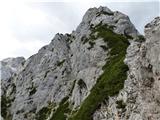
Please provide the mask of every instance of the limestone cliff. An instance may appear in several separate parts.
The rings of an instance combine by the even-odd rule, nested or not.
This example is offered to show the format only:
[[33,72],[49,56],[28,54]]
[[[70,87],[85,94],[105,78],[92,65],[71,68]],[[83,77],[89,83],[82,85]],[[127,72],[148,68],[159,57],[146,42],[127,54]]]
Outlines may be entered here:
[[97,8],[90,8],[85,14],[80,24],[75,31],[70,34],[56,34],[50,44],[43,47],[35,54],[26,60],[23,58],[12,58],[1,61],[1,95],[2,119],[7,120],[88,120],[147,120],[145,119],[156,120],[160,119],[160,79],[160,29],[160,17],[156,18],[150,23],[145,26],[145,36],[140,35],[126,15],[117,11],[113,12],[108,7],[101,7]]

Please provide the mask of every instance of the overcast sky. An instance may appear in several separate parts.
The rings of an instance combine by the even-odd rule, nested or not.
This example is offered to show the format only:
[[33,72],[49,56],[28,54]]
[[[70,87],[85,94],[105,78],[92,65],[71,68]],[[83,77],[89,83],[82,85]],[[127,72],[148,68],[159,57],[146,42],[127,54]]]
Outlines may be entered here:
[[[159,5],[160,3],[158,0],[156,1],[149,2],[149,0],[142,2],[128,2],[131,0],[123,0],[126,2],[104,2],[105,0],[98,0],[102,2],[98,2],[70,2],[57,2],[53,1],[45,2],[34,2],[30,3],[22,2],[11,2],[0,4],[0,34],[1,32],[0,39],[0,60],[9,57],[14,57],[23,56],[27,58],[33,54],[34,54],[43,46],[50,43],[51,39],[53,38],[56,33],[70,33],[75,30],[78,24],[80,23],[83,16],[87,9],[91,7],[107,6],[114,11],[120,11],[128,15],[133,23],[141,34],[143,34],[144,25],[151,21],[155,17],[160,15]],[[114,0],[117,1],[119,0]]]

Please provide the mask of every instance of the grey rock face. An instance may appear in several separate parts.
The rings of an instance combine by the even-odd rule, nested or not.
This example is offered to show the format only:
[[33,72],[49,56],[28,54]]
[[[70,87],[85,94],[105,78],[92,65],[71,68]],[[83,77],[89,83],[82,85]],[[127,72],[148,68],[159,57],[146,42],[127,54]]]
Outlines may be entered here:
[[[136,41],[132,41],[130,46],[128,48],[126,57],[125,62],[129,67],[128,77],[126,81],[125,80],[124,88],[117,96],[110,98],[106,105],[102,105],[100,109],[95,112],[93,116],[94,120],[115,120],[113,119],[122,120],[159,120],[160,118],[160,106],[159,102],[160,96],[159,98],[160,84],[159,80],[160,76],[160,71],[159,67],[160,63],[160,30],[160,18],[158,17],[157,17],[150,23],[145,26],[145,41],[141,43]],[[120,104],[120,108],[118,107]]]
[[10,116],[10,107],[11,103],[10,101],[15,99],[15,94],[16,88],[15,81],[16,83],[15,78],[15,76],[20,73],[20,72],[23,68],[24,62],[25,64],[25,59],[22,57],[19,57],[15,58],[11,58],[5,59],[1,61],[0,62],[0,72],[1,76],[0,74],[1,82],[1,111],[2,111],[1,114],[3,117],[0,118],[3,120],[4,115],[5,116],[9,118]]
[[23,68],[23,67],[25,60],[23,57],[18,57],[16,58],[8,58],[1,61],[0,60],[0,65],[1,65],[0,69],[1,77],[0,75],[1,81],[1,95],[5,94],[4,93],[4,91],[6,91],[8,87],[11,83],[13,83],[15,82],[11,80],[12,78],[13,77],[17,75],[15,74],[18,74]]
[[0,70],[1,74],[1,78],[2,80],[6,80],[10,78],[12,74],[17,74],[22,68],[25,61],[26,60],[22,57],[17,57],[19,58],[9,58],[5,59],[0,62],[1,66]]
[[[90,91],[96,83],[98,78],[103,72],[102,68],[110,56],[108,55],[109,49],[103,49],[108,47],[102,38],[98,38],[91,42],[92,29],[99,24],[106,25],[116,33],[128,36],[133,37],[133,40],[129,39],[131,44],[127,50],[125,62],[129,67],[128,77],[125,82],[124,89],[120,92],[118,96],[110,97],[106,104],[102,103],[101,108],[96,111],[93,116],[93,120],[105,120],[120,119],[124,120],[127,119],[134,120],[147,119],[149,114],[152,114],[154,119],[159,119],[159,113],[160,113],[158,104],[159,102],[159,76],[160,68],[159,63],[160,59],[159,50],[160,45],[159,40],[159,18],[155,19],[154,21],[147,25],[145,29],[146,33],[146,42],[137,42],[139,34],[127,16],[119,12],[114,12],[106,7],[101,7],[97,8],[90,8],[84,16],[82,21],[75,31],[70,34],[56,34],[50,44],[43,47],[35,54],[25,61],[24,58],[6,59],[1,62],[1,72],[3,100],[7,101],[8,106],[3,106],[4,111],[2,115],[3,119],[22,120],[38,120],[37,115],[47,108],[46,112],[47,116],[43,116],[43,119],[52,120],[51,117],[54,112],[66,97],[70,105],[70,108],[73,112],[78,110],[84,100],[90,93]],[[117,107],[118,102],[123,109]],[[52,106],[50,111],[50,106]]]
[[[137,66],[138,69],[136,70],[132,70],[133,72],[134,78],[131,79],[132,80],[134,79],[136,84],[135,86],[138,87],[133,91],[138,91],[140,92],[135,92],[135,94],[131,93],[132,97],[134,94],[135,98],[135,102],[134,109],[136,108],[136,111],[134,112],[132,112],[130,119],[132,119],[134,120],[135,118],[140,119],[160,119],[159,112],[160,114],[160,106],[158,101],[156,100],[159,99],[159,95],[156,93],[160,90],[159,89],[160,84],[158,79],[160,76],[159,72],[160,72],[159,68],[159,64],[160,60],[159,61],[160,51],[159,49],[160,45],[160,41],[159,37],[160,33],[160,23],[159,25],[160,19],[158,18],[157,18],[152,21],[152,22],[145,26],[145,35],[146,41],[143,43],[142,43],[137,56]],[[136,87],[132,87],[133,90]],[[155,33],[153,32],[154,30],[155,32]]]

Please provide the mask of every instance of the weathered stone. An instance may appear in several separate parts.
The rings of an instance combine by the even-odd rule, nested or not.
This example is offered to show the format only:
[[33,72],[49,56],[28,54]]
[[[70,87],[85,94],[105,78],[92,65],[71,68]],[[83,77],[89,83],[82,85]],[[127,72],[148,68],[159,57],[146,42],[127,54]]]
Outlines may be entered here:
[[5,111],[3,112],[2,119],[23,120],[28,120],[41,119],[39,118],[50,120],[56,112],[64,106],[68,111],[64,113],[64,117],[69,116],[68,114],[73,112],[78,111],[85,99],[86,99],[97,82],[97,80],[103,72],[103,67],[111,56],[110,55],[111,48],[108,47],[108,43],[105,42],[103,38],[97,38],[97,33],[93,34],[93,30],[99,25],[103,25],[117,34],[121,34],[129,40],[130,42],[124,62],[128,65],[129,69],[127,79],[124,84],[124,88],[120,91],[118,95],[114,96],[103,102],[93,115],[93,120],[112,120],[116,119],[127,120],[141,120],[152,119],[156,120],[160,119],[160,94],[159,96],[160,88],[160,46],[160,21],[158,17],[145,27],[145,37],[146,41],[143,39],[130,21],[128,16],[116,11],[114,12],[106,7],[101,7],[97,8],[90,8],[85,14],[82,21],[75,31],[70,34],[56,34],[50,44],[43,47],[35,54],[26,60],[23,58],[12,58],[1,61],[1,73],[3,102],[8,101],[3,107]]

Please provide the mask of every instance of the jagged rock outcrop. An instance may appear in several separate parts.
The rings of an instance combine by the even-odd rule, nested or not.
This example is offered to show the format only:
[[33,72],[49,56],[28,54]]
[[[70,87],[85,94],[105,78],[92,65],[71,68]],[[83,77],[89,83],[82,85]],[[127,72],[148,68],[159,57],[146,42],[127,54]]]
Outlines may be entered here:
[[147,24],[145,27],[145,41],[141,43],[137,41],[132,41],[130,46],[128,47],[125,62],[129,67],[128,76],[127,80],[125,81],[124,88],[117,96],[113,97],[112,96],[106,104],[106,105],[103,104],[100,109],[95,112],[94,117],[95,120],[104,120],[102,119],[109,120],[107,119],[112,120],[116,119],[121,120],[159,120],[160,118],[160,106],[159,102],[160,98],[159,92],[160,92],[160,59],[160,26],[160,17],[156,17],[152,22]]
[[90,8],[86,13],[77,29],[70,34],[56,34],[50,44],[43,47],[35,54],[26,60],[23,58],[18,58],[1,61],[2,81],[2,115],[3,119],[12,120],[63,120],[67,119],[72,120],[85,120],[92,119],[97,120],[120,119],[124,120],[128,119],[132,120],[149,119],[151,113],[153,119],[159,119],[159,89],[159,74],[160,70],[159,61],[160,56],[159,56],[159,18],[156,18],[154,21],[147,25],[145,29],[146,33],[146,42],[144,39],[138,32],[127,16],[117,11],[114,12],[106,7],[100,7],[98,8]]

